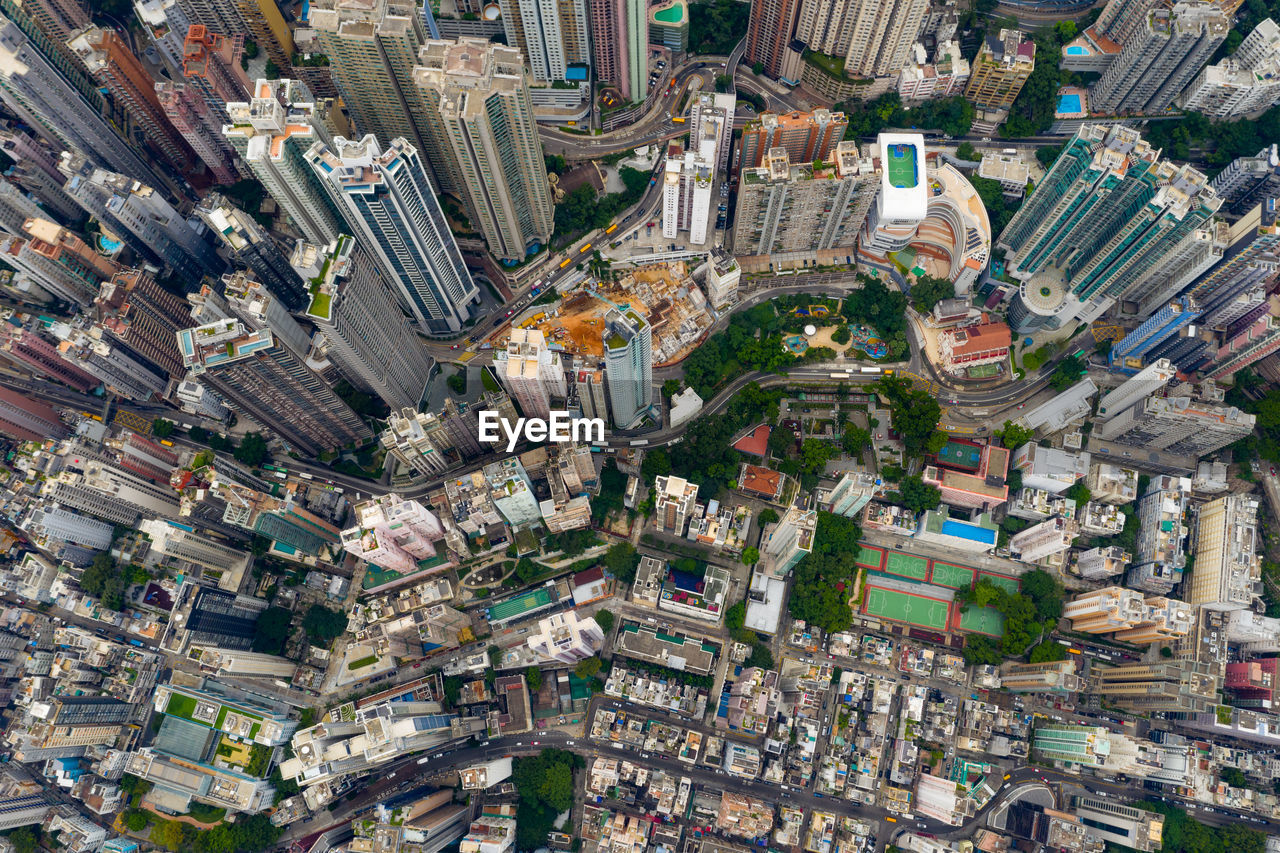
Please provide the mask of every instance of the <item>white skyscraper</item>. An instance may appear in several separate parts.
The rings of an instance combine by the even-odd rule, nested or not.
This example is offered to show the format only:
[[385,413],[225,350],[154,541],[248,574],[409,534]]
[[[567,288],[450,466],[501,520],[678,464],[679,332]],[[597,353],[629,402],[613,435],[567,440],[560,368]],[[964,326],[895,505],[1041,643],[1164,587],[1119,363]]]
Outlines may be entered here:
[[1158,392],[1174,378],[1176,372],[1172,363],[1165,359],[1159,359],[1146,367],[1141,371],[1104,396],[1099,403],[1098,414],[1099,419],[1107,419],[1115,416],[1140,400]]
[[701,138],[704,125],[708,123],[714,123],[718,131],[716,166],[717,173],[726,173],[732,142],[736,99],[734,95],[722,93],[702,93],[694,101],[691,107],[691,114],[689,123],[691,138]]
[[245,164],[309,241],[319,244],[331,243],[342,228],[337,208],[323,186],[323,181],[306,162],[304,155],[314,142],[329,140],[323,123],[315,120],[315,106],[300,83],[286,79],[272,81],[260,79],[254,84],[252,100],[245,102],[229,102],[226,107],[231,122],[223,127],[223,134]]
[[367,135],[358,142],[335,136],[331,146],[316,142],[305,155],[335,200],[344,210],[348,221],[358,233],[365,247],[378,261],[383,273],[399,290],[402,300],[423,329],[438,333],[457,332],[470,315],[469,304],[479,299],[479,290],[469,273],[428,178],[417,149],[402,138],[394,139],[384,153],[375,136]]
[[689,150],[684,150],[676,143],[669,144],[663,179],[662,229],[664,238],[675,238],[679,231],[689,231],[689,242],[700,246],[706,242],[717,175],[717,153],[723,133],[725,117],[723,112],[708,108],[704,113],[698,131],[691,134]]
[[629,427],[650,409],[652,392],[652,353],[651,326],[633,309],[628,309],[625,313],[617,310],[610,311],[606,318],[606,328],[604,332],[604,349],[607,383],[614,426],[621,428]]
[[791,507],[769,531],[760,548],[762,569],[774,577],[783,577],[811,550],[817,525],[817,511]]
[[527,641],[528,648],[543,658],[567,664],[575,663],[593,655],[603,647],[604,634],[599,624],[591,617],[580,618],[575,611],[570,610],[539,620],[535,634],[531,634]]
[[543,333],[536,329],[516,329],[512,330],[506,350],[495,355],[494,366],[497,376],[526,417],[549,418],[552,399],[563,400],[567,395],[566,378],[559,354],[549,349]]

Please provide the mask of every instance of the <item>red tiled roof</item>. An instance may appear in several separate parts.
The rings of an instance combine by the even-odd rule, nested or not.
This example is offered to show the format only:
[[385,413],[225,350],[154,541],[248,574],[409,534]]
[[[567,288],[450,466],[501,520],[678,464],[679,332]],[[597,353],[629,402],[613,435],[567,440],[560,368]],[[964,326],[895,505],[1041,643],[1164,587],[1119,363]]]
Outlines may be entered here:
[[1004,323],[996,322],[960,329],[952,331],[953,345],[953,354],[957,356],[985,352],[996,349],[1009,348],[1012,342],[1011,329]]
[[767,454],[768,442],[772,428],[767,424],[761,424],[745,435],[731,446],[738,451],[763,458]]
[[751,491],[770,497],[776,496],[779,490],[782,476],[779,472],[758,466],[748,465],[745,469],[743,481],[740,485],[742,489]]
[[603,580],[603,571],[599,566],[591,569],[575,574],[573,580],[575,586],[582,586],[590,584],[594,582]]

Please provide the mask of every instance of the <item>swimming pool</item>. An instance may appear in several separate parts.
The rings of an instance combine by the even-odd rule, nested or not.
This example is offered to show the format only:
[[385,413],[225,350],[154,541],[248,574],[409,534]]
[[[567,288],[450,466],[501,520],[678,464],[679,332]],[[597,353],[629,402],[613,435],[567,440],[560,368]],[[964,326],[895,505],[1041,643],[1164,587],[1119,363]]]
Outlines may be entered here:
[[1080,113],[1082,110],[1081,95],[1072,93],[1074,94],[1064,94],[1059,96],[1057,112],[1061,114]]
[[654,13],[654,19],[660,23],[669,24],[677,24],[681,22],[684,16],[683,9],[680,4],[674,4],[668,8],[659,10]]
[[1090,54],[1090,52],[1086,47],[1078,45],[1072,45],[1065,48],[1065,53],[1070,56],[1086,56]]

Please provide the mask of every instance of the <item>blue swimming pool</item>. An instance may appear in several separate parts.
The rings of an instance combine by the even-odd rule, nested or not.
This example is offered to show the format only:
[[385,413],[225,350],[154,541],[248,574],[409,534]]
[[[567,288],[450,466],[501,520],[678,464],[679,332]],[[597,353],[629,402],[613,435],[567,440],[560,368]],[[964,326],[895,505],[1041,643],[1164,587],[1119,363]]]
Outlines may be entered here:
[[1070,56],[1085,56],[1090,54],[1086,47],[1078,45],[1067,46],[1065,50],[1066,54]]
[[1078,94],[1064,94],[1059,96],[1057,111],[1062,114],[1077,113],[1081,112],[1082,107],[1081,102],[1081,96]]
[[941,527],[941,533],[989,545],[996,543],[996,531],[955,520],[945,520]]

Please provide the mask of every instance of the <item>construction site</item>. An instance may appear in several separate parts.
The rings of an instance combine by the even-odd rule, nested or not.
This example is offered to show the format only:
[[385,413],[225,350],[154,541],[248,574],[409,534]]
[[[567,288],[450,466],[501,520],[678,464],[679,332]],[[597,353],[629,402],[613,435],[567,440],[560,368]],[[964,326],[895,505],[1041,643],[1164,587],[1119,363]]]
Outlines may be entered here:
[[[555,305],[532,306],[513,320],[513,327],[540,329],[550,343],[573,355],[598,359],[603,358],[603,336],[607,314],[613,309],[638,311],[651,326],[654,367],[676,363],[691,354],[712,322],[704,294],[694,283],[684,261],[648,265],[628,270],[615,282],[589,279]],[[506,336],[494,342],[495,347],[505,347]]]

